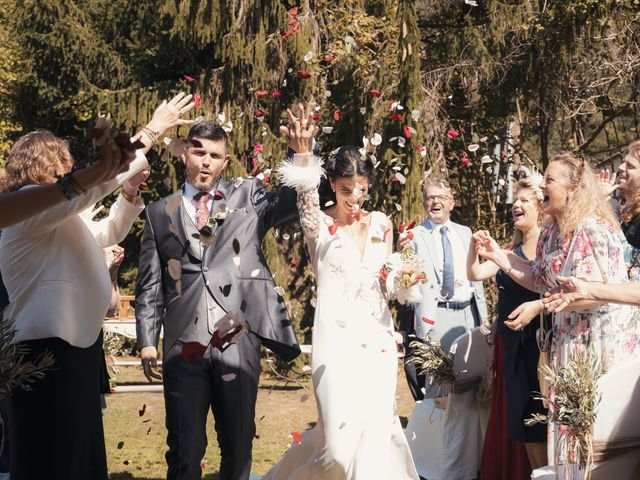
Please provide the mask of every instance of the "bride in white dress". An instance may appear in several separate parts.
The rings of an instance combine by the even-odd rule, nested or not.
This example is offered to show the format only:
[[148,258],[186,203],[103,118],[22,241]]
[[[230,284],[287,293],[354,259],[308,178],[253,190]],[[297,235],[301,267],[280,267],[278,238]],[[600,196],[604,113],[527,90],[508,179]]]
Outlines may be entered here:
[[[321,162],[309,153],[297,154],[292,163],[286,163],[279,169],[284,184],[296,188],[302,227],[317,281],[317,300],[313,329],[312,376],[318,411],[317,425],[303,434],[299,443],[294,442],[281,460],[264,476],[262,480],[418,480],[418,476],[398,417],[395,412],[395,399],[397,375],[397,353],[392,318],[380,286],[379,272],[392,248],[393,229],[390,220],[381,212],[366,212],[360,209],[373,178],[373,164],[370,158],[362,156],[357,147],[343,147],[327,161],[323,172]],[[305,121],[302,107],[299,121],[290,113],[290,128],[282,127],[290,146],[300,152],[309,152],[315,127],[311,119]],[[319,208],[318,184],[326,172],[336,196],[335,204],[324,212]]]

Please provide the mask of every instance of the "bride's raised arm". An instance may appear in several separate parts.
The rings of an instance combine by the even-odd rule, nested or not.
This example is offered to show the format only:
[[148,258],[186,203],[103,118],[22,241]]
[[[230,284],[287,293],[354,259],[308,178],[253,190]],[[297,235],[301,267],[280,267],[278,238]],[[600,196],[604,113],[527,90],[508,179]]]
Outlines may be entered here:
[[320,226],[320,211],[318,187],[324,173],[321,160],[312,154],[313,139],[318,130],[311,114],[306,115],[304,106],[300,104],[298,108],[298,116],[294,115],[291,110],[287,110],[289,118],[289,124],[279,128],[287,140],[288,147],[296,152],[292,160],[286,160],[278,168],[278,172],[281,176],[281,184],[293,188],[297,191],[297,204],[300,216],[300,221],[307,241],[311,241],[317,238]]

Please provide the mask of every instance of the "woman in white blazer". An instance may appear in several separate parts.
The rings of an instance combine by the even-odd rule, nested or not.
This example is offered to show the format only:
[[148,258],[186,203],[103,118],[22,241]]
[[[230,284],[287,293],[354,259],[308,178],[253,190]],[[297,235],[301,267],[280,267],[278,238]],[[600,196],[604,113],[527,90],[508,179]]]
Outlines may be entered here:
[[[111,193],[123,183],[149,165],[140,149],[126,172],[62,203],[3,230],[0,240],[0,270],[8,292],[10,304],[5,311],[5,317],[15,322],[16,331],[15,341],[23,343],[29,350],[25,360],[34,360],[48,351],[54,355],[54,366],[45,372],[45,377],[33,384],[31,390],[17,388],[12,394],[9,404],[11,455],[11,479],[16,480],[39,480],[45,478],[59,480],[108,480],[100,403],[100,365],[102,352],[101,329],[111,296],[111,283],[101,248],[122,241],[143,207],[141,200],[125,190],[114,203],[107,219],[95,223],[84,211]],[[7,161],[6,173],[0,186],[3,191],[14,191],[52,182],[70,171],[73,161],[66,142],[45,131],[35,131],[16,141]],[[191,97],[183,94],[157,108],[151,121],[138,136],[147,151],[164,132],[175,125],[189,123],[179,117],[193,107]],[[113,141],[108,141],[101,150],[107,161],[118,161],[123,152]]]

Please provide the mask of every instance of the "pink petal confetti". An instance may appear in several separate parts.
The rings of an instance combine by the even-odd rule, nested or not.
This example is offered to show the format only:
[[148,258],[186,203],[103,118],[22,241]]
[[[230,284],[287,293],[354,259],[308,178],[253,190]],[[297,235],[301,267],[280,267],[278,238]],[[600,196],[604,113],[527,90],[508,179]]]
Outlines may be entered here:
[[336,109],[333,114],[333,117],[336,122],[340,120],[340,110],[338,109]]
[[229,374],[222,375],[222,377],[223,381],[228,382],[232,381],[236,379],[237,375],[233,373],[227,373]]
[[258,96],[267,96],[269,93],[269,91],[267,90],[258,90],[254,93]]
[[185,74],[182,75],[182,76],[186,81],[190,83],[195,81],[195,78],[187,75]]
[[168,272],[172,279],[177,280],[181,279],[182,272],[182,268],[181,261],[177,259],[170,259],[167,263]]
[[369,90],[369,94],[373,97],[378,97],[382,95],[382,92],[379,90],[371,89],[373,90]]
[[447,132],[447,137],[452,139],[456,138],[460,135],[459,132],[454,129],[449,129]]

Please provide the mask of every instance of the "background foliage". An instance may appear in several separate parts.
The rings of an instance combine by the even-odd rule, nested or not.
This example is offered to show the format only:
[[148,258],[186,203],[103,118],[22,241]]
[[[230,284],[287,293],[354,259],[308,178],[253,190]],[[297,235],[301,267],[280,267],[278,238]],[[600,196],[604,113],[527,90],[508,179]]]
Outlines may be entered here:
[[[392,215],[396,224],[422,218],[421,183],[424,175],[444,175],[453,182],[458,204],[455,219],[474,228],[488,228],[501,238],[509,237],[510,179],[524,169],[544,168],[555,151],[572,150],[590,154],[597,163],[610,164],[637,134],[639,125],[640,0],[414,0],[301,0],[151,0],[99,2],[95,0],[0,0],[0,163],[6,156],[13,140],[21,133],[44,127],[70,139],[79,162],[89,157],[85,131],[98,112],[109,112],[120,127],[132,133],[147,120],[157,104],[180,89],[200,94],[203,102],[197,114],[231,124],[233,162],[226,173],[229,177],[269,171],[285,153],[277,128],[284,119],[284,109],[298,101],[316,100],[320,125],[327,128],[318,138],[325,153],[342,144],[362,145],[362,137],[381,136],[381,144],[367,147],[377,156],[379,185],[369,204]],[[286,287],[290,308],[301,331],[308,335],[312,317],[312,278],[300,237],[293,225],[267,237],[264,246],[278,284]],[[151,154],[154,173],[144,194],[147,203],[166,195],[181,185],[182,169],[177,160],[162,161],[159,150]],[[141,226],[139,222],[125,244],[127,255],[121,273],[123,290],[130,289],[134,278]],[[254,157],[253,146],[262,143],[265,154]]]

